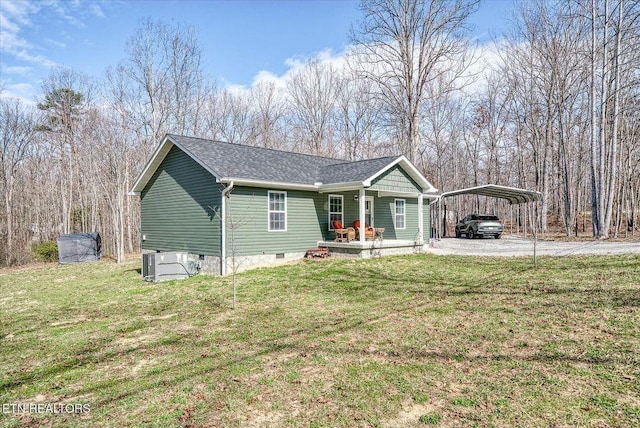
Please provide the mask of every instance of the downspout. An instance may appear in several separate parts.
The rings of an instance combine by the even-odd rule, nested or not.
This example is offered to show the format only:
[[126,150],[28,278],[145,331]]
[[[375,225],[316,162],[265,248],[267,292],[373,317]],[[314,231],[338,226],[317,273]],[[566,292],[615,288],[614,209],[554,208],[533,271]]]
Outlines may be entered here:
[[417,243],[424,245],[424,243],[428,241],[428,239],[425,239],[424,232],[423,223],[424,225],[424,221],[423,208],[424,210],[423,201],[423,194],[421,193],[418,197],[418,231],[420,242]]
[[233,189],[234,185],[234,181],[232,179],[226,187],[222,192],[221,209],[221,274],[222,276],[226,275],[226,197],[227,199],[229,194]]

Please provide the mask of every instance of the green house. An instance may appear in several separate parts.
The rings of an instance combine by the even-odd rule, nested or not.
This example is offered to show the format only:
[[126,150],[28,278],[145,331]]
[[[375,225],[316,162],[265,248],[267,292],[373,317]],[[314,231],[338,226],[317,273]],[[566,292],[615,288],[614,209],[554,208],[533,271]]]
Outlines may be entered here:
[[[418,170],[403,155],[357,161],[350,161],[168,134],[156,150],[135,183],[130,194],[140,195],[142,248],[146,252],[183,251],[199,257],[204,272],[220,274],[302,258],[309,249],[324,247],[337,256],[366,257],[389,254],[413,253],[422,250],[431,230],[429,200],[434,199],[437,191]],[[343,228],[352,227],[356,220],[373,228],[376,233],[362,233],[354,239],[354,228],[337,243],[333,220],[341,221]]]

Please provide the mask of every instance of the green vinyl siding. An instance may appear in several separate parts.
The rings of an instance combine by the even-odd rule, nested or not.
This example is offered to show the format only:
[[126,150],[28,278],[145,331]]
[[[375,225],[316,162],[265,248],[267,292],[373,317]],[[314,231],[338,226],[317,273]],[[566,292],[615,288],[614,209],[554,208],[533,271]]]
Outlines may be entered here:
[[232,246],[238,256],[297,252],[303,252],[317,246],[317,242],[328,238],[333,239],[333,232],[328,232],[328,194],[291,190],[286,190],[286,231],[268,231],[268,190],[279,191],[281,190],[235,186],[227,202],[227,257],[232,257]]
[[[372,196],[374,200],[374,227],[385,228],[384,239],[403,239],[414,240],[418,232],[418,203],[417,198],[378,197],[377,192],[372,192],[367,189],[366,196]],[[359,195],[357,191],[338,193],[344,196],[344,223],[345,227],[353,226],[353,222],[359,218],[359,208],[358,201],[353,198]],[[406,221],[406,228],[401,230],[396,231],[394,223],[395,199],[405,199]],[[423,221],[426,239],[428,239],[428,233],[430,225],[428,200],[425,199],[423,206],[424,217]],[[333,232],[329,232],[325,239],[334,240]],[[328,196],[324,195],[327,201],[328,203]]]
[[[385,228],[384,239],[415,240],[418,234],[418,203],[417,198],[405,198],[387,197],[379,198],[375,197],[374,208],[375,215],[374,222],[375,227]],[[405,199],[405,228],[396,230],[394,223],[395,203],[396,199]]]
[[[355,220],[359,220],[359,208],[358,201],[353,198],[359,195],[358,191],[353,191],[351,192],[345,192],[341,193],[344,197],[344,221],[343,223],[345,227],[352,227]],[[333,240],[335,236],[331,235],[330,239]],[[375,208],[375,202],[374,205]]]
[[417,193],[423,191],[420,187],[403,169],[396,165],[375,179],[372,183],[370,190],[376,190],[402,192]]
[[220,220],[213,210],[220,206],[222,186],[216,182],[213,176],[190,157],[174,146],[169,152],[141,194],[141,232],[146,238],[142,243],[142,249],[168,251],[186,251],[197,254],[212,255],[220,255]]

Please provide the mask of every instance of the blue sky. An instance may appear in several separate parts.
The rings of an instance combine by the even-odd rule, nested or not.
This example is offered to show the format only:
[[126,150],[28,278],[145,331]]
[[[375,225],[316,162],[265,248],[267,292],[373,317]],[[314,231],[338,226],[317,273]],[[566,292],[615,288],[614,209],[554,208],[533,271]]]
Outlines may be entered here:
[[[52,67],[61,66],[72,68],[95,77],[101,77],[108,66],[114,66],[125,57],[126,42],[138,26],[141,19],[146,17],[193,26],[198,31],[206,73],[223,85],[250,85],[259,71],[267,71],[277,76],[283,75],[291,65],[291,59],[308,58],[327,50],[337,55],[349,44],[349,28],[360,19],[359,1],[343,0],[275,1],[167,0],[0,0],[0,84],[4,90],[2,96],[16,96],[32,102],[40,95],[41,81],[49,75]],[[512,7],[512,0],[485,0],[472,20],[476,36],[481,43],[488,42],[493,34],[498,36],[505,30]]]

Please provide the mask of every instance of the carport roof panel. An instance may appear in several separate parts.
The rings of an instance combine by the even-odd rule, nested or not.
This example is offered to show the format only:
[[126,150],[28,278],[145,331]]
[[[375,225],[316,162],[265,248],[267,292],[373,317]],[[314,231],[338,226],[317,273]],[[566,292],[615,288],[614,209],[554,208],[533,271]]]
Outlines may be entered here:
[[469,188],[456,190],[447,192],[443,192],[440,196],[441,199],[452,196],[464,194],[472,194],[498,198],[505,199],[509,201],[511,205],[532,202],[540,200],[542,196],[541,192],[490,184]]

